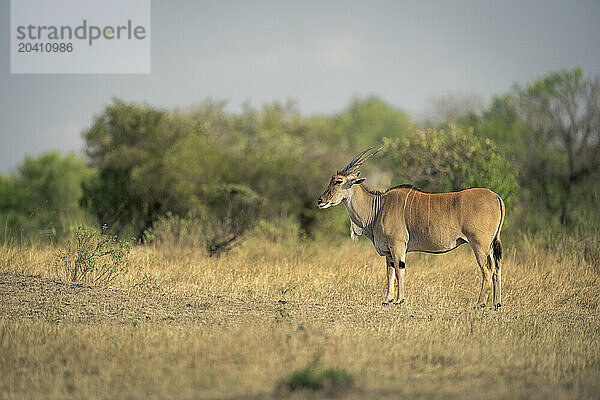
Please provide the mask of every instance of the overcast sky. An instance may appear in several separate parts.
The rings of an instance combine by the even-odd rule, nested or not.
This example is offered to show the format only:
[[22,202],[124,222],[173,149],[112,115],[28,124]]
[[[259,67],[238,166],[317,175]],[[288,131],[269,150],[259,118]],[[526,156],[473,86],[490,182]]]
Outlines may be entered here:
[[552,70],[581,66],[587,74],[600,74],[600,1],[481,1],[281,1],[198,1],[170,0],[152,2],[152,74],[145,75],[10,75],[10,0],[0,0],[0,106],[0,173],[12,172],[26,154],[38,154],[46,150],[81,151],[83,146],[80,133],[113,97],[165,107],[188,106],[210,97],[227,101],[229,111],[237,111],[245,100],[256,106],[276,100],[296,99],[303,114],[328,113],[343,110],[354,96],[378,95],[392,105],[416,115],[425,112],[430,99],[449,94],[479,95],[486,99],[506,91],[516,82],[525,82]]

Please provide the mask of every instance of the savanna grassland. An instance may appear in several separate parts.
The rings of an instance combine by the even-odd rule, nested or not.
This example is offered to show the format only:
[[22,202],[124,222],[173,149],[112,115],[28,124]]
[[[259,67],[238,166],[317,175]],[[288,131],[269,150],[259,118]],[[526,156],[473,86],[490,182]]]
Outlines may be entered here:
[[[383,306],[385,278],[384,262],[365,239],[357,243],[274,242],[256,238],[246,240],[222,257],[210,257],[199,248],[165,246],[136,246],[131,250],[129,271],[107,286],[71,284],[55,261],[56,248],[40,246],[3,246],[0,250],[0,398],[302,398],[306,397],[383,398],[596,398],[600,395],[600,267],[574,252],[540,248],[524,239],[516,246],[505,245],[503,269],[503,306],[500,312],[472,309],[480,284],[480,273],[467,245],[445,255],[408,254],[405,305]],[[336,368],[351,374],[351,380],[314,392],[308,389],[291,391],[282,384],[294,372],[309,366],[318,369]]]

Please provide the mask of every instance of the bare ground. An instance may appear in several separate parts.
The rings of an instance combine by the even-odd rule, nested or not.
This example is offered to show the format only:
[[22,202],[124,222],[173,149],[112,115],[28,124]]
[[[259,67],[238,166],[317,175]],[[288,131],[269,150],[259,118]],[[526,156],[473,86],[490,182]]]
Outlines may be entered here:
[[264,313],[265,309],[274,308],[275,304],[252,305],[233,299],[224,299],[219,297],[199,299],[195,297],[170,294],[133,287],[128,289],[90,286],[79,284],[66,283],[59,280],[8,273],[0,273],[0,318],[45,320],[57,323],[66,322],[81,324],[128,324],[135,322],[182,324],[192,323],[197,324],[214,323],[228,319],[251,318],[252,314]]
[[[205,296],[200,298],[194,294],[188,295],[173,291],[150,290],[133,286],[127,289],[67,283],[57,279],[9,273],[0,273],[0,319],[24,319],[41,320],[54,323],[97,324],[137,324],[141,323],[186,325],[210,324],[235,325],[267,319],[291,320],[293,316],[316,322],[347,322],[359,320],[375,322],[392,314],[399,316],[400,307],[365,303],[345,304],[329,301],[325,304],[300,302],[281,299],[267,302],[255,298],[251,303],[247,300],[221,296]],[[422,312],[401,312],[402,316],[412,319],[426,318]]]

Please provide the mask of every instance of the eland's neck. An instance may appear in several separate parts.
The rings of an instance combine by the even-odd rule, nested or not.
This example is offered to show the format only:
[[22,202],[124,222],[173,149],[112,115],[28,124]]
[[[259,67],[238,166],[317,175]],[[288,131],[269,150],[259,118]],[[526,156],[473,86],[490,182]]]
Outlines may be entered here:
[[345,206],[353,223],[357,225],[361,228],[372,232],[373,224],[381,208],[381,195],[369,193],[362,185],[354,185],[352,189],[350,196],[342,201]]

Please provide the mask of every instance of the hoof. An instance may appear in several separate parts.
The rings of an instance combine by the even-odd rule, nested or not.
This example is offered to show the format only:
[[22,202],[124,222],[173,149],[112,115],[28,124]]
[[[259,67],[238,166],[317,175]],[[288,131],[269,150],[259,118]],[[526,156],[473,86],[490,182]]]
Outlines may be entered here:
[[486,307],[485,303],[480,303],[482,304],[477,304],[472,308],[475,310],[481,309],[485,309]]
[[394,302],[394,305],[400,305],[404,303],[405,301],[405,299],[404,299]]
[[497,303],[496,305],[495,303],[494,310],[498,311],[496,310],[500,310],[501,306],[501,303]]

